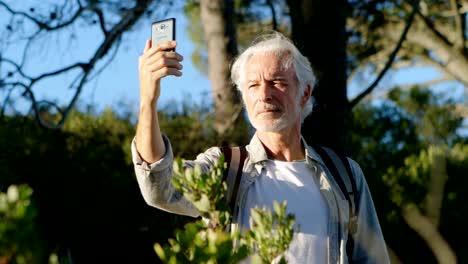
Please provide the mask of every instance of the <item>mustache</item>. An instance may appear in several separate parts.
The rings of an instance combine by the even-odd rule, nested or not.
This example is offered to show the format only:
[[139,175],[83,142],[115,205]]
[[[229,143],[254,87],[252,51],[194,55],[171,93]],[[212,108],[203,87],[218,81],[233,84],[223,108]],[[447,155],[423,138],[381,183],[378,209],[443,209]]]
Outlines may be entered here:
[[262,104],[257,104],[256,110],[257,109],[259,111],[281,111],[281,108],[277,105],[269,103],[260,103]]

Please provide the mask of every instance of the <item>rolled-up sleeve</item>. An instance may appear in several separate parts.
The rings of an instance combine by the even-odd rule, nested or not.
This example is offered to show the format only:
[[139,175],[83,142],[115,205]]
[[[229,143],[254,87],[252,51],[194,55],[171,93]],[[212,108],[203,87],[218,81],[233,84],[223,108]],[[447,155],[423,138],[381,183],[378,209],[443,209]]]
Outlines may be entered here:
[[182,193],[176,190],[172,183],[173,165],[174,157],[169,139],[163,134],[163,140],[166,148],[166,152],[160,160],[150,164],[144,161],[139,154],[136,147],[136,143],[134,138],[131,144],[132,159],[136,176],[141,193],[146,203],[149,205],[168,212],[195,217],[199,216],[199,213],[192,203],[185,198]]

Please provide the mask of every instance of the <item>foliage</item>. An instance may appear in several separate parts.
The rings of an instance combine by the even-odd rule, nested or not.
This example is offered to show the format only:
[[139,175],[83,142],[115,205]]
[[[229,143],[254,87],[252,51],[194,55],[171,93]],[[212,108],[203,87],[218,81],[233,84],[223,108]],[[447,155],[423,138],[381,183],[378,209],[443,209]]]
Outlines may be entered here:
[[[113,111],[107,110],[100,114],[73,112],[62,130],[50,130],[41,128],[35,121],[26,117],[6,117],[0,121],[0,150],[0,190],[5,192],[10,185],[28,184],[33,190],[31,201],[37,209],[37,217],[23,230],[31,236],[38,236],[41,254],[34,254],[39,263],[45,263],[49,254],[56,253],[60,263],[97,261],[102,262],[123,261],[145,263],[154,263],[158,260],[152,249],[153,242],[164,240],[172,234],[171,230],[188,220],[174,216],[146,205],[139,191],[130,157],[130,142],[134,135],[134,127],[130,121],[117,115]],[[116,255],[116,250],[121,253]]]
[[229,224],[230,216],[223,197],[227,190],[226,182],[221,181],[226,166],[223,158],[220,158],[216,166],[210,170],[209,174],[202,173],[201,168],[198,166],[192,169],[184,169],[183,162],[181,159],[177,160],[174,169],[174,178],[173,183],[175,188],[181,191],[187,199],[191,201],[200,213],[201,216],[207,219],[210,219],[210,226],[213,228],[219,227],[223,229]]
[[351,141],[353,155],[360,164],[365,167],[370,175],[368,179],[372,182],[383,175],[390,166],[399,167],[404,166],[404,158],[413,155],[417,155],[431,144],[446,144],[450,149],[456,142],[463,143],[463,136],[458,134],[458,130],[462,125],[462,119],[454,110],[455,102],[436,94],[425,88],[414,87],[408,91],[396,88],[390,92],[387,100],[359,105],[354,111]]
[[159,119],[161,131],[170,137],[173,151],[178,156],[187,159],[195,159],[196,155],[204,151],[211,146],[220,146],[228,143],[236,145],[246,144],[250,138],[248,134],[244,133],[247,129],[247,124],[240,124],[223,135],[217,134],[213,127],[213,112],[210,105],[202,103],[195,103],[185,99],[182,103],[170,102],[159,111]]
[[[281,256],[278,263],[287,263],[282,253],[286,251],[289,246],[290,241],[292,241],[293,235],[294,216],[286,213],[287,200],[281,204],[274,202],[273,206],[274,210],[274,214],[272,214],[270,210],[265,207],[252,209],[250,223],[250,229],[248,232],[246,237],[247,243],[253,251],[257,253],[262,263],[272,263]],[[275,230],[275,232],[271,232],[271,230]]]
[[468,171],[468,141],[464,144],[456,144],[451,150],[447,162],[447,174],[450,176],[444,189],[446,193],[443,205],[440,229],[441,231],[453,247],[457,255],[459,263],[464,263],[468,262],[468,255],[465,250],[468,246],[468,242],[459,235],[468,233],[468,228],[466,228],[466,220],[468,216],[468,212],[464,209],[468,200],[468,192],[465,191],[466,186],[468,186],[468,180],[466,176]]
[[455,104],[452,100],[442,100],[426,89],[414,87],[408,91],[403,91],[400,89],[394,89],[389,93],[389,97],[401,110],[401,114],[407,117],[409,121],[413,123],[414,133],[419,136],[415,139],[420,142],[420,146],[419,150],[407,155],[403,160],[404,164],[389,166],[383,178],[386,183],[390,188],[392,194],[392,199],[397,205],[402,206],[405,202],[411,201],[420,204],[423,200],[427,193],[427,185],[429,178],[431,163],[431,153],[438,150],[451,157],[451,148],[457,149],[461,145],[456,143],[460,141],[460,136],[456,133],[458,128],[462,125],[462,118],[454,112]]
[[41,256],[44,252],[41,251],[39,236],[36,231],[36,224],[37,210],[31,202],[32,189],[26,184],[20,185],[10,185],[6,192],[0,192],[0,219],[3,219],[0,222],[0,258],[1,262],[12,263],[40,263]]
[[159,113],[160,127],[164,134],[170,136],[171,141],[173,143],[173,153],[181,157],[188,158],[195,158],[197,154],[205,150],[208,146],[217,145],[215,131],[211,128],[212,118],[211,113],[207,107],[188,102],[183,102],[180,106],[174,102],[164,107]]
[[[230,222],[230,212],[224,199],[224,194],[227,190],[226,182],[221,181],[226,165],[222,156],[216,165],[207,173],[203,173],[200,167],[190,168],[185,168],[182,159],[177,159],[174,163],[174,175],[173,182],[175,187],[183,193],[184,197],[193,203],[204,219],[185,225],[185,230],[176,230],[176,239],[169,239],[169,245],[163,246],[156,244],[155,250],[159,257],[166,263],[237,263],[252,253],[254,254],[251,260],[255,263],[270,263],[281,256],[280,263],[287,263],[282,254],[288,248],[293,236],[294,215],[286,214],[286,202],[282,204],[274,203],[274,211],[273,215],[267,208],[260,209],[256,208],[252,209],[250,221],[251,229],[243,235],[236,229],[230,234],[225,231]],[[236,241],[239,245],[235,245]]]
[[399,108],[403,110],[405,115],[411,118],[421,142],[425,144],[445,144],[452,146],[460,137],[456,130],[462,126],[463,118],[455,111],[457,103],[449,97],[431,92],[428,88],[413,86],[407,92],[400,89],[394,89],[390,91],[388,96]]
[[[456,102],[450,100],[443,94],[437,94],[428,89],[417,87],[408,90],[398,89],[391,90],[387,100],[359,105],[354,112],[354,126],[352,130],[353,146],[353,156],[363,169],[370,187],[387,243],[394,249],[403,262],[421,261],[428,262],[434,261],[421,239],[406,224],[401,215],[401,206],[410,203],[415,203],[424,214],[425,210],[424,206],[428,193],[428,184],[432,163],[431,154],[436,148],[446,155],[446,167],[448,177],[444,190],[439,230],[456,252],[459,260],[468,258],[462,249],[466,243],[453,234],[467,231],[461,219],[468,216],[459,210],[468,199],[461,188],[467,184],[464,176],[468,172],[466,151],[467,141],[466,137],[458,132],[462,125],[461,118],[454,109]],[[405,236],[406,243],[402,243],[401,236]],[[427,256],[425,260],[420,259],[422,255]],[[410,250],[406,245],[412,245]]]
[[395,168],[394,166],[388,168],[388,172],[383,175],[383,180],[390,188],[390,198],[399,208],[410,202],[415,202],[417,205],[423,202],[427,192],[427,183],[430,177],[431,157],[431,148],[422,150],[418,155],[412,155],[405,158],[403,166]]
[[219,229],[209,229],[200,221],[186,224],[183,231],[179,230],[176,231],[176,239],[169,239],[170,246],[163,247],[157,243],[154,249],[163,262],[168,263],[236,263],[247,256],[246,248],[242,247],[234,252],[234,245],[233,240],[229,234]]

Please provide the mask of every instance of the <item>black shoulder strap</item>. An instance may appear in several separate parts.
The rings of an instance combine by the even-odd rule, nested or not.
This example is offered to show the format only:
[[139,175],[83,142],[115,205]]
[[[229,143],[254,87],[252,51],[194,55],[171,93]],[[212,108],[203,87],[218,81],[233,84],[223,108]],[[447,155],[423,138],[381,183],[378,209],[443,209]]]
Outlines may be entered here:
[[357,215],[359,203],[358,193],[355,178],[352,172],[351,167],[347,158],[343,152],[337,151],[317,145],[314,145],[314,149],[319,154],[338,185],[341,191],[347,200],[349,205],[348,241],[347,239],[346,249],[349,263],[353,263],[351,256],[354,248],[354,241],[352,236],[357,230]]
[[222,147],[221,149],[224,154],[227,167],[224,172],[223,181],[226,181],[228,188],[226,196],[226,200],[232,215],[234,212],[236,199],[242,175],[242,171],[246,157],[247,157],[247,151],[245,146],[238,147]]
[[344,152],[338,151],[335,150],[335,154],[339,157],[342,163],[345,167],[345,169],[350,180],[352,194],[354,199],[354,205],[355,213],[359,212],[359,193],[358,193],[356,181],[349,162]]
[[[348,178],[352,183],[354,177],[346,171],[346,175],[342,175],[343,172],[340,173],[339,167],[341,165],[344,169],[346,166],[342,161],[331,149],[316,145],[314,148],[320,156],[328,169],[332,175],[335,181],[338,185],[343,194],[348,201],[350,210],[353,210],[353,201],[351,199],[350,195],[353,194],[353,190],[350,188],[348,188],[345,182]],[[349,162],[344,162],[347,163]]]

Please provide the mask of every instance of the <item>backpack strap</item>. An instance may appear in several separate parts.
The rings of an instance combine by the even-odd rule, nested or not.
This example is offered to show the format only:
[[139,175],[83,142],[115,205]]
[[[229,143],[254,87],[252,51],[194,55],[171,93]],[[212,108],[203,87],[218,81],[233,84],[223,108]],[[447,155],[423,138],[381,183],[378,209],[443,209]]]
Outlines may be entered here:
[[237,195],[242,175],[244,163],[247,156],[246,146],[234,147],[230,147],[226,146],[220,148],[225,157],[225,161],[228,167],[224,170],[223,181],[226,181],[227,185],[226,201],[231,211],[230,211],[232,216],[234,214],[236,199],[237,201]]
[[319,154],[348,202],[349,206],[348,238],[346,248],[349,263],[352,263],[352,252],[354,248],[354,241],[352,236],[357,232],[357,215],[359,203],[359,200],[356,182],[348,160],[346,156],[343,152],[335,151],[329,148],[316,145],[315,144],[314,149]]

